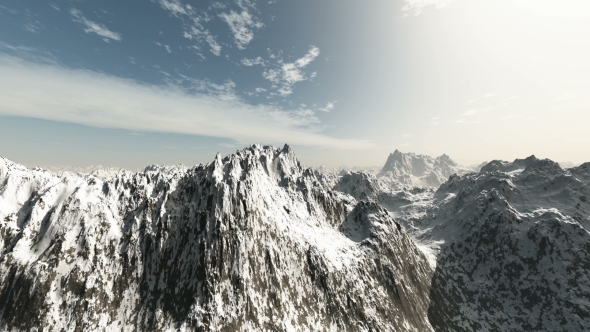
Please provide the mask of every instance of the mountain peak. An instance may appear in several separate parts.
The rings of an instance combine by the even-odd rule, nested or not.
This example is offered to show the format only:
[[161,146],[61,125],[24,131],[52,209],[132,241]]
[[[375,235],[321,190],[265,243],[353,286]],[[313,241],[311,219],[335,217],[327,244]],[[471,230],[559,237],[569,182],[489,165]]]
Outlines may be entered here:
[[396,149],[394,153],[390,154],[384,166],[377,175],[382,178],[387,178],[391,181],[393,186],[404,187],[437,187],[451,175],[455,173],[466,173],[468,170],[460,166],[451,159],[448,155],[444,154],[436,158],[425,155],[418,155],[414,153],[403,153]]
[[0,304],[4,310],[0,325],[9,330],[32,330],[41,327],[51,330],[234,330],[242,326],[246,330],[354,330],[367,325],[381,331],[403,329],[418,331],[432,331],[428,321],[428,286],[433,272],[425,257],[385,210],[376,204],[358,202],[348,195],[332,190],[316,177],[316,173],[302,169],[290,147],[252,146],[223,157],[218,153],[212,162],[169,175],[161,172],[162,166],[154,166],[152,171],[118,175],[111,180],[103,182],[90,178],[64,178],[45,172],[16,167],[0,159],[0,175],[9,179],[0,184]]

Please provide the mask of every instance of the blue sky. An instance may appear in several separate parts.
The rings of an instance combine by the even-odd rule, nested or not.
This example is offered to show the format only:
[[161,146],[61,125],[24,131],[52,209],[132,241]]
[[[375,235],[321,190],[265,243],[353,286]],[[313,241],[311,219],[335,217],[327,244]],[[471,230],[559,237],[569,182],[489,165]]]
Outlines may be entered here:
[[58,1],[45,3],[8,0],[0,4],[0,155],[28,165],[80,166],[106,164],[135,168],[152,163],[195,163],[211,161],[217,151],[226,154],[253,143],[293,145],[300,159],[307,165],[379,165],[395,149],[438,155],[445,153],[466,164],[493,159],[509,159],[533,154],[558,160],[590,161],[589,134],[590,93],[588,55],[589,7],[583,1],[461,0],[338,1],[334,0],[218,1],[155,0],[151,1]]

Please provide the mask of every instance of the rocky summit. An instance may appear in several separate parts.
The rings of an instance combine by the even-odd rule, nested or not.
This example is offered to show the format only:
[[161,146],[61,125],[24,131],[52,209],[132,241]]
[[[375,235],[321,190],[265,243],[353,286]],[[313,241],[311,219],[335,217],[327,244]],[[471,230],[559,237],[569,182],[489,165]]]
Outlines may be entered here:
[[151,166],[139,173],[119,172],[105,181],[94,175],[53,174],[41,169],[30,169],[0,158],[0,329],[14,331],[49,330],[80,331],[96,330],[299,331],[432,331],[428,318],[430,283],[434,272],[424,254],[384,208],[375,202],[363,201],[333,189],[312,170],[302,167],[288,145],[281,149],[255,145],[223,158],[218,155],[213,162],[191,168]]

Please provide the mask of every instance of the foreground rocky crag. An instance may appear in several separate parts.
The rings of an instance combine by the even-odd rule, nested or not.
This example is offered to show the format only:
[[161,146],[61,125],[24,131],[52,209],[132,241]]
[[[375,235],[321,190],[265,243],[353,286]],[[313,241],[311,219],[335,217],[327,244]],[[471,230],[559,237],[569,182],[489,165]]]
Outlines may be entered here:
[[120,173],[105,182],[91,175],[85,177],[52,175],[40,169],[32,170],[0,158],[0,330],[6,330],[159,330],[277,330],[424,331],[431,330],[427,317],[430,281],[433,273],[425,257],[387,212],[377,204],[363,201],[333,190],[313,170],[302,168],[289,147],[278,149],[256,145],[224,158],[217,156],[214,162],[192,168],[152,166],[137,174]]

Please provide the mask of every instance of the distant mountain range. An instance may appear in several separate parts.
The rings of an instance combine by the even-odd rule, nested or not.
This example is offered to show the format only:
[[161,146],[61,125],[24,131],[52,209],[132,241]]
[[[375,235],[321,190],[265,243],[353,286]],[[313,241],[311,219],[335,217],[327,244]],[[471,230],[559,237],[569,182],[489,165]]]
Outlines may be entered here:
[[115,171],[102,178],[97,174],[52,173],[41,169],[30,169],[0,157],[0,330],[66,330],[331,331],[588,331],[590,326],[590,163],[566,169],[549,160],[530,157],[509,162],[491,161],[476,171],[458,165],[445,155],[436,158],[395,151],[376,175],[360,171],[321,172],[301,166],[290,147],[279,148],[255,145],[225,157],[217,156],[210,164],[195,166],[148,166],[142,172]]

